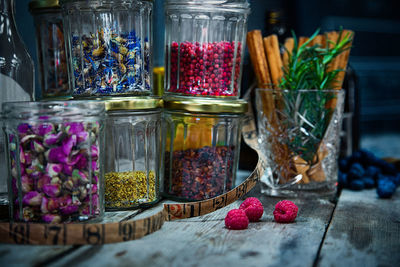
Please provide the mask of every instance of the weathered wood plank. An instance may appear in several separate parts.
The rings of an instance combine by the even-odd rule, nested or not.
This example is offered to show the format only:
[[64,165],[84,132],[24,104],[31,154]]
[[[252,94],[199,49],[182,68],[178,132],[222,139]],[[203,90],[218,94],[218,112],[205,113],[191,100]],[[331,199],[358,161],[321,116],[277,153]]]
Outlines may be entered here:
[[340,197],[320,253],[319,266],[361,266],[365,267],[370,266],[400,266],[400,194],[399,190],[391,199],[379,199],[374,189],[357,192],[347,190],[343,190]]
[[319,247],[335,205],[326,200],[295,200],[300,210],[295,223],[289,224],[279,224],[274,222],[272,213],[275,203],[280,199],[274,198],[261,197],[265,212],[260,222],[250,224],[248,229],[240,231],[229,230],[224,227],[224,218],[228,210],[239,207],[241,200],[213,213],[200,217],[169,222],[165,222],[161,230],[137,240],[121,243],[99,246],[83,246],[57,261],[52,262],[49,266],[71,266],[75,265],[86,266],[108,266],[112,265],[141,266],[214,266],[218,265],[231,266],[312,266],[317,255]]

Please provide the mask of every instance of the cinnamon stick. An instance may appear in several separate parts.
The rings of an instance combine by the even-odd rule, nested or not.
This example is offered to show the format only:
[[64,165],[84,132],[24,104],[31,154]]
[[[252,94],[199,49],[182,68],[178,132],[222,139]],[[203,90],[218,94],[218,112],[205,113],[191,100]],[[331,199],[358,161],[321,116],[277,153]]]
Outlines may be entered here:
[[300,37],[299,36],[298,47],[299,47],[303,45],[306,41],[308,41],[309,38],[307,37],[302,37],[304,36]]
[[[338,69],[342,70],[338,73],[335,84],[334,89],[341,89],[344,79],[348,62],[349,57],[350,53],[350,49],[352,45],[353,38],[351,38],[351,42],[346,46],[346,50],[339,55],[338,58],[339,58],[338,63],[337,69]],[[350,30],[343,30],[342,33],[342,38],[345,38],[350,36],[354,36],[354,32]]]
[[272,83],[273,83],[274,88],[278,88],[279,86],[280,81],[283,75],[282,65],[282,61],[281,59],[278,39],[277,35],[274,34],[263,38],[264,48],[265,52],[267,56],[268,65],[270,70]]

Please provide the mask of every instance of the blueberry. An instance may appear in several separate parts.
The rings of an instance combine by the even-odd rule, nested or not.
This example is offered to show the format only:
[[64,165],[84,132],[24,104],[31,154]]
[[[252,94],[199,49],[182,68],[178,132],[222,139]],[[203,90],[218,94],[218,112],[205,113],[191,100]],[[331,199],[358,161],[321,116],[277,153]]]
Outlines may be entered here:
[[349,171],[348,174],[349,177],[348,178],[352,180],[353,179],[359,179],[364,175],[365,171],[361,164],[359,163],[353,163],[351,166]]
[[395,176],[394,175],[392,180],[396,186],[399,186],[400,184],[400,173],[396,173],[398,174]]
[[368,176],[374,179],[377,179],[378,178],[378,174],[382,172],[381,171],[379,167],[373,166],[368,166],[365,172],[365,176]]
[[366,189],[375,187],[375,181],[372,177],[368,176],[364,176],[362,179],[362,180],[364,183]]
[[349,188],[353,190],[360,190],[364,189],[365,185],[363,180],[359,179],[355,179],[349,182]]
[[396,185],[389,179],[383,179],[378,181],[377,192],[378,196],[381,198],[390,198],[394,193],[396,189]]

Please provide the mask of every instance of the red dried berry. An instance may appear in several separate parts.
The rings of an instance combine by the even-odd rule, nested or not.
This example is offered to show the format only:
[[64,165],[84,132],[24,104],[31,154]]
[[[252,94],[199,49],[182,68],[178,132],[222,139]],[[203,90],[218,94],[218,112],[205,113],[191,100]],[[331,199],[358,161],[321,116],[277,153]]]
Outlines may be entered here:
[[245,229],[248,227],[249,221],[249,220],[244,210],[240,209],[231,209],[227,214],[225,218],[225,225],[228,229],[239,230]]
[[298,207],[291,201],[287,200],[282,200],[284,201],[281,201],[276,204],[274,212],[273,211],[275,221],[281,223],[290,223],[294,221],[297,216],[298,211]]
[[255,222],[259,220],[262,216],[264,210],[262,204],[257,198],[253,197],[249,197],[240,205],[239,209],[240,209],[244,210],[250,222]]

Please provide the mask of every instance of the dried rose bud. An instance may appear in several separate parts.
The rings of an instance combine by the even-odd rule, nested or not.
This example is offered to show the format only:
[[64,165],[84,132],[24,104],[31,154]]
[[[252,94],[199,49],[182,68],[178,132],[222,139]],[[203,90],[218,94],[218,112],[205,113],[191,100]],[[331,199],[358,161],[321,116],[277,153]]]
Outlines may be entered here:
[[27,175],[23,175],[22,177],[21,175],[21,180],[22,192],[27,193],[32,190],[33,184],[33,179],[29,178]]
[[62,141],[62,149],[64,153],[64,155],[68,156],[71,152],[73,147],[75,146],[77,142],[77,138],[76,135],[73,135],[66,138]]
[[[19,124],[17,128],[19,134],[26,134],[28,131],[30,127],[29,124],[25,123],[21,123],[23,124]],[[12,141],[11,139],[10,141]]]
[[58,177],[52,177],[50,183],[51,184],[61,184],[62,182],[60,178]]
[[93,194],[97,193],[98,188],[96,184],[91,184],[91,194]]
[[60,209],[61,213],[65,215],[69,215],[74,213],[78,211],[78,205],[68,205],[66,206],[60,207]]
[[25,144],[26,143],[32,139],[37,139],[40,137],[34,134],[32,135],[25,135],[25,136],[21,138],[20,142],[21,144]]
[[37,134],[41,136],[45,136],[45,135],[50,133],[54,131],[54,125],[50,123],[44,123],[42,124],[41,124],[37,127],[33,127],[33,131]]
[[61,217],[59,215],[51,214],[46,214],[42,216],[42,220],[47,223],[60,223],[61,221]]
[[80,194],[79,200],[81,200],[81,201],[85,199],[87,196],[87,189],[83,186],[79,186],[79,190]]
[[62,138],[64,134],[63,132],[60,132],[56,134],[48,134],[44,136],[44,139],[43,144],[47,146],[50,146],[55,144],[59,142]]
[[23,220],[27,222],[32,220],[34,217],[34,210],[30,207],[24,207],[23,210]]
[[58,147],[54,148],[50,148],[48,151],[48,153],[47,157],[49,161],[49,162],[58,163],[67,163],[68,161],[68,157],[64,154],[63,149],[62,147]]
[[63,164],[57,163],[48,163],[46,167],[46,172],[50,177],[54,177],[58,176],[63,169]]
[[77,134],[84,131],[84,127],[83,123],[77,122],[66,122],[68,123],[64,123],[66,133],[70,135]]
[[42,213],[49,213],[48,206],[48,202],[49,202],[47,198],[45,197],[43,197],[42,200],[40,208]]
[[81,143],[85,142],[88,138],[89,135],[88,132],[84,131],[82,132],[80,132],[76,134],[77,138],[77,143]]
[[81,170],[86,169],[88,168],[88,164],[87,159],[86,157],[80,154],[77,157],[79,160],[76,162],[75,167]]
[[33,156],[31,152],[25,152],[24,155],[25,158],[24,163],[26,165],[30,165],[32,164]]
[[74,187],[74,182],[71,177],[69,178],[65,181],[64,181],[62,186],[64,186],[62,187],[68,190],[72,190]]
[[20,163],[24,164],[26,163],[25,160],[25,154],[21,145],[19,151],[21,152],[19,153]]
[[43,187],[46,185],[50,184],[51,182],[51,177],[50,177],[47,175],[42,175],[38,180],[36,186],[37,190],[41,192]]
[[49,184],[44,186],[43,187],[43,191],[47,196],[52,197],[56,197],[60,194],[61,186],[58,184]]
[[45,149],[43,145],[40,141],[37,140],[33,140],[31,143],[31,150],[32,150],[38,153],[41,153],[45,151]]
[[94,171],[98,171],[99,169],[97,163],[97,161],[92,161],[92,170]]
[[68,175],[72,175],[73,170],[73,166],[72,165],[64,164],[63,165],[63,170],[62,170],[64,174]]
[[30,191],[23,196],[23,201],[22,199],[23,205],[37,206],[40,206],[42,199],[43,195],[41,193],[34,191]]
[[97,160],[98,156],[98,147],[96,145],[92,145],[91,148],[91,154],[92,160]]
[[79,180],[81,183],[85,184],[89,182],[89,180],[86,174],[83,172],[76,169],[75,169],[72,174],[72,177]]

